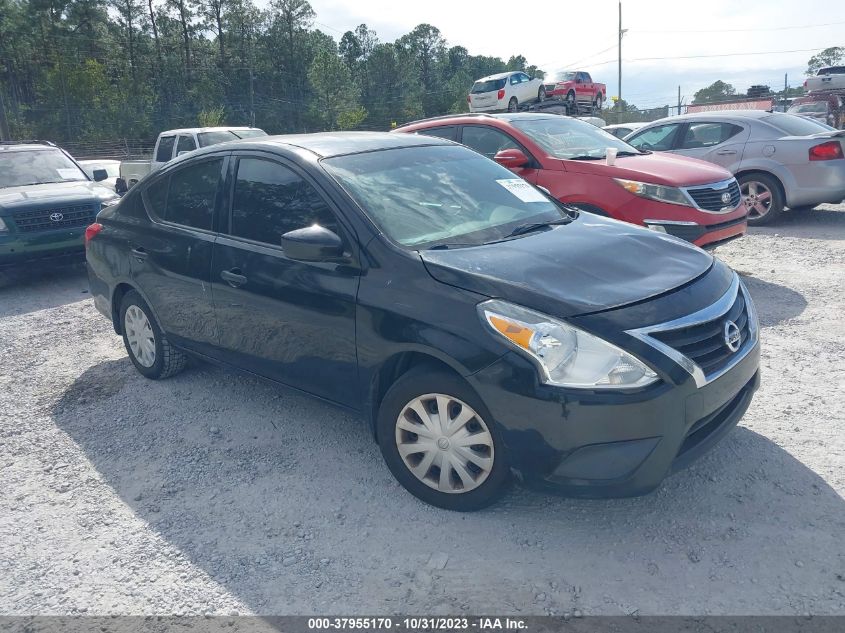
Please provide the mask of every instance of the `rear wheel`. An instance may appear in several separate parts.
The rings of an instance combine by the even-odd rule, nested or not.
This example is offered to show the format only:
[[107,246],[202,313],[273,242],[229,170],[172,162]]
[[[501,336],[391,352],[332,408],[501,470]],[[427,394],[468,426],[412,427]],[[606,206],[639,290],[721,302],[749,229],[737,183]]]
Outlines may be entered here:
[[518,110],[518,101],[516,97],[512,97],[509,102],[508,105],[508,109],[507,107],[508,112],[517,112]]
[[764,225],[772,222],[778,218],[784,209],[784,201],[779,184],[775,178],[767,174],[761,173],[750,173],[742,176],[738,179],[742,196],[749,213],[748,218],[748,224],[754,226]]
[[124,343],[130,359],[138,371],[147,378],[154,379],[166,378],[180,372],[185,366],[187,359],[184,353],[172,346],[158,326],[149,307],[136,291],[128,291],[121,301],[120,313]]
[[446,371],[427,367],[421,367],[405,374],[391,387],[381,404],[378,415],[378,436],[382,454],[393,475],[411,494],[434,506],[455,511],[473,511],[490,505],[502,494],[509,479],[509,470],[503,445],[489,413],[481,400],[463,379]]

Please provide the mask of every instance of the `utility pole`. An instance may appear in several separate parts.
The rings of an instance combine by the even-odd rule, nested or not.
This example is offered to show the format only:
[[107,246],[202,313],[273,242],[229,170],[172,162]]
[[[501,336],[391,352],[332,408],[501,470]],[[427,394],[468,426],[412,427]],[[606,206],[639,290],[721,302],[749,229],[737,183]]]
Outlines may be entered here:
[[250,36],[249,40],[250,44],[249,75],[249,88],[250,110],[250,127],[255,127],[254,93],[254,71],[253,66],[254,50],[253,29],[251,24],[250,27]]
[[622,9],[621,0],[619,0],[618,7],[618,79],[617,102],[617,116],[621,112],[622,92],[621,93],[622,78],[621,80],[622,72],[622,38],[623,34],[622,25]]
[[11,139],[5,107],[5,102],[4,102],[2,86],[0,86],[0,141],[10,141]]

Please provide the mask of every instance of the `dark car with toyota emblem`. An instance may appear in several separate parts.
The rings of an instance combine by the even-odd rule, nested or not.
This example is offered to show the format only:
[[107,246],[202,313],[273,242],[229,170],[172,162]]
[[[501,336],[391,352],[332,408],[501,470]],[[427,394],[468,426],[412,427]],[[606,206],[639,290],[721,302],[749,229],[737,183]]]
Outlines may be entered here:
[[[101,213],[86,232],[87,261],[94,304],[124,342],[131,363],[148,379],[163,379],[182,370],[189,355],[239,369],[349,409],[365,421],[395,478],[411,493],[434,506],[472,511],[494,501],[513,474],[528,484],[579,496],[626,496],[646,493],[717,443],[743,416],[759,383],[759,328],[753,302],[737,274],[705,251],[679,238],[571,208],[481,154],[450,141],[421,135],[356,132],[266,137],[207,147],[171,161]],[[313,458],[332,468],[334,446],[324,446]]]
[[0,267],[4,267],[41,261],[82,259],[84,251],[84,231],[103,207],[115,202],[119,199],[113,190],[96,182],[109,177],[105,170],[94,170],[92,180],[68,153],[48,142],[18,142],[0,142]]

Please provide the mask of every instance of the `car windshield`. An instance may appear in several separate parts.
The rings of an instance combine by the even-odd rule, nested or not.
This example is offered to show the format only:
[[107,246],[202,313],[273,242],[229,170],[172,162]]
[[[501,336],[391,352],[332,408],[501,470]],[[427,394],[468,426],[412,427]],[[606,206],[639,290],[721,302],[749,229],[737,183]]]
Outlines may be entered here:
[[257,129],[239,130],[221,130],[197,133],[197,136],[200,147],[205,147],[229,141],[238,140],[243,138],[247,138],[267,135],[265,131]]
[[507,80],[503,78],[501,79],[477,81],[473,85],[471,91],[472,94],[476,94],[495,91],[503,89]]
[[615,148],[618,153],[641,154],[639,150],[609,133],[589,123],[561,116],[551,116],[543,118],[515,119],[510,122],[535,142],[552,157],[563,159],[600,159],[605,157],[608,148]]
[[0,187],[8,187],[74,181],[87,181],[88,179],[84,172],[69,158],[61,151],[57,149],[51,150],[32,150],[0,152]]
[[806,136],[828,131],[835,129],[830,126],[814,120],[800,116],[784,113],[776,113],[759,119],[773,126],[787,135],[792,136]]
[[561,209],[536,188],[496,163],[466,148],[457,146],[427,146],[385,150],[326,159],[321,163],[390,239],[406,247],[417,249],[443,245],[472,246],[508,238],[516,228],[531,224],[560,221],[568,218]]
[[574,81],[576,77],[576,72],[572,71],[562,71],[553,75],[553,80],[557,82]]
[[798,114],[807,113],[827,113],[827,102],[813,102],[792,106],[788,111],[788,113]]

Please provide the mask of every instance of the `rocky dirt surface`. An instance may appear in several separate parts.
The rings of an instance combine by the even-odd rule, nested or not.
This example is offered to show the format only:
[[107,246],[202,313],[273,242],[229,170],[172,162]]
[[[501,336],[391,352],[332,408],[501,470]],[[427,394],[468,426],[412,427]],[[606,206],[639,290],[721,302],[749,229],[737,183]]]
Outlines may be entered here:
[[93,307],[82,268],[47,274],[24,272],[4,276],[0,290],[0,614],[308,614],[312,613],[715,614],[845,614],[845,205],[786,215],[775,227],[752,230],[750,236],[719,249],[716,254],[744,274],[762,319],[763,385],[738,429],[693,467],[668,479],[657,492],[643,498],[601,501],[570,500],[514,488],[499,505],[476,514],[454,514],[423,505],[396,485],[363,425],[353,417],[311,400],[214,367],[197,366],[170,380],[152,383],[133,371],[120,340]]

